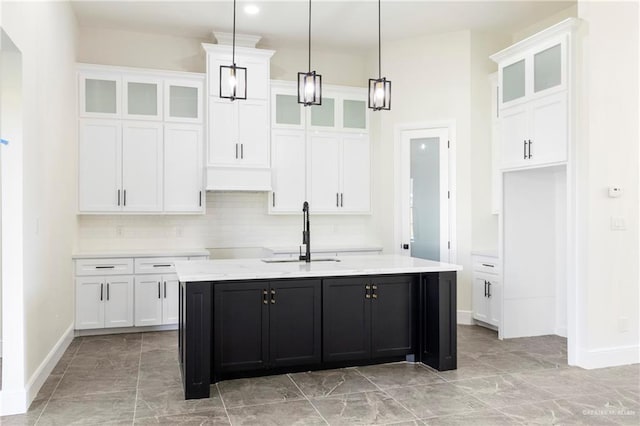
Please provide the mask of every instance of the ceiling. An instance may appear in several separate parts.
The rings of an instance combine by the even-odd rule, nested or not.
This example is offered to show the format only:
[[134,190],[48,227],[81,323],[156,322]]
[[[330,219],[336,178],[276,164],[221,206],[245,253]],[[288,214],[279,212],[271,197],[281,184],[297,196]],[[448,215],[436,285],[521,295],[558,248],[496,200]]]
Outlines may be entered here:
[[[418,1],[382,0],[382,40],[395,40],[423,35],[468,29],[512,34],[544,18],[573,5],[576,1],[506,1]],[[166,34],[212,40],[212,31],[232,32],[233,1],[229,0],[199,1],[169,1],[73,0],[73,6],[80,26]],[[312,4],[312,38],[314,48],[323,48],[351,50],[372,48],[377,45],[377,2],[373,0],[340,1],[326,0],[315,0]],[[308,30],[308,2],[304,0],[280,1],[257,0],[253,1],[237,0],[237,33],[262,35],[261,46],[303,46],[307,44]],[[246,4],[257,4],[261,10],[255,15],[247,15],[243,9]]]

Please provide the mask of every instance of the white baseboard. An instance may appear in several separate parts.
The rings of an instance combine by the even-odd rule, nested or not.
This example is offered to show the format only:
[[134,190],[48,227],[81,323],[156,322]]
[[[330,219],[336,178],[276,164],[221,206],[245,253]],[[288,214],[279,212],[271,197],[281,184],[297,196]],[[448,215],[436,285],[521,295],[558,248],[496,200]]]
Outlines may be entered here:
[[150,326],[126,327],[100,329],[74,330],[75,336],[84,336],[107,335],[113,334],[136,333],[144,332],[161,331],[178,330],[178,324],[170,324],[166,325]]
[[29,406],[36,396],[40,389],[67,349],[74,337],[74,325],[72,323],[53,347],[45,358],[27,382],[26,387],[27,406]]
[[474,323],[473,319],[472,318],[472,311],[464,310],[458,310],[457,313],[457,324],[468,325],[473,325]]
[[589,350],[582,348],[578,348],[577,366],[587,369],[592,369],[632,364],[640,363],[640,345],[631,345],[629,346],[624,346],[608,348],[594,349]]

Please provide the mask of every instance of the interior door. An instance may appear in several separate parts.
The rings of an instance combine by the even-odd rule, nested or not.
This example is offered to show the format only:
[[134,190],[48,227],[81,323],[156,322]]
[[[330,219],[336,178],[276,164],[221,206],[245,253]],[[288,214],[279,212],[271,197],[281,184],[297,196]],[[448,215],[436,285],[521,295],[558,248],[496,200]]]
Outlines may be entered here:
[[402,225],[402,253],[413,257],[446,262],[450,262],[450,238],[449,205],[450,207],[448,136],[448,129],[443,128],[410,130],[402,132],[400,179],[402,187]]
[[134,299],[133,276],[109,276],[105,278],[106,283],[105,316],[105,328],[118,327],[129,327],[134,325],[133,316]]
[[124,211],[145,212],[162,211],[162,187],[163,127],[162,123],[138,122],[123,124],[122,163],[122,181],[123,197],[122,202]]
[[314,134],[310,136],[310,166],[311,170],[310,177],[310,208],[311,212],[336,212],[339,208],[340,174],[341,141],[338,135],[328,133],[322,134]]

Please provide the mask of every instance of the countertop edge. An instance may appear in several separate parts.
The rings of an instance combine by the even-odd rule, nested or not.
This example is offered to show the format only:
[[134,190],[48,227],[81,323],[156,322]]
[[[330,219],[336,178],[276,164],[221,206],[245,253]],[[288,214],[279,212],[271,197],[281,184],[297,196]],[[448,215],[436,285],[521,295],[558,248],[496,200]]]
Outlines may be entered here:
[[79,252],[73,253],[71,257],[73,260],[78,259],[107,258],[136,258],[159,257],[169,257],[208,256],[210,255],[209,251],[205,249],[161,250],[147,250],[143,249],[139,250],[133,249],[132,250],[112,251],[86,252]]

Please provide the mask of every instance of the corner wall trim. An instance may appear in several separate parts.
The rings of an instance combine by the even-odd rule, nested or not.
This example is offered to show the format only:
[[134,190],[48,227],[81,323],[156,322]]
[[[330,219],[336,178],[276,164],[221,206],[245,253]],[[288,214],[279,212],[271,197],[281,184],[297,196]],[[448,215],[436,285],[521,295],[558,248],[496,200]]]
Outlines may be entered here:
[[640,363],[640,345],[623,346],[606,348],[590,349],[580,348],[578,351],[577,361],[576,365],[586,369],[593,369],[617,366]]
[[62,335],[30,378],[27,383],[25,388],[26,394],[27,408],[35,398],[40,389],[63,355],[66,350],[69,346],[74,337],[74,324],[73,321]]
[[464,310],[457,310],[457,324],[468,325],[473,325],[474,323],[472,317],[472,311]]

